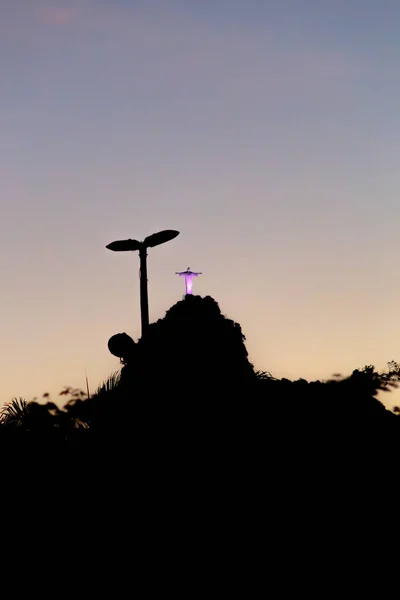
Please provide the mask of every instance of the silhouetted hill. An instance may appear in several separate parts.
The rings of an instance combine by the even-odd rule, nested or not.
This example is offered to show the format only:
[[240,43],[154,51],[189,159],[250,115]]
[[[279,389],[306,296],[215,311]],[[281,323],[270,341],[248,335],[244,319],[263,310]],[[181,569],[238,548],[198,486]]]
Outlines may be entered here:
[[169,309],[164,318],[150,325],[149,331],[144,339],[139,340],[133,356],[128,357],[127,364],[122,371],[122,381],[133,394],[137,389],[146,390],[149,395],[163,391],[175,399],[190,400],[200,399],[199,394],[210,394],[214,397],[217,393],[225,395],[239,386],[248,386],[256,382],[255,372],[248,358],[244,337],[240,325],[222,314],[218,304],[213,298],[188,295]]
[[355,371],[348,378],[322,382],[280,380],[267,373],[256,373],[249,360],[243,333],[239,324],[223,315],[216,301],[212,297],[187,296],[167,311],[165,317],[150,325],[148,334],[136,343],[126,334],[117,334],[109,340],[109,350],[124,363],[120,374],[115,374],[88,400],[81,391],[73,391],[73,397],[63,410],[51,403],[44,405],[15,400],[3,415],[0,442],[19,444],[22,439],[33,445],[57,447],[67,444],[71,449],[87,447],[109,449],[123,444],[128,451],[147,452],[147,457],[168,450],[180,462],[183,447],[194,456],[204,456],[206,443],[207,453],[223,451],[258,454],[265,452],[266,447],[278,434],[285,438],[297,439],[302,446],[334,424],[336,431],[360,431],[367,425],[370,431],[379,432],[382,427],[397,433],[400,422],[396,416],[385,409],[376,397],[380,389],[388,389],[399,377],[400,367],[394,362],[388,375],[378,374],[372,366]]

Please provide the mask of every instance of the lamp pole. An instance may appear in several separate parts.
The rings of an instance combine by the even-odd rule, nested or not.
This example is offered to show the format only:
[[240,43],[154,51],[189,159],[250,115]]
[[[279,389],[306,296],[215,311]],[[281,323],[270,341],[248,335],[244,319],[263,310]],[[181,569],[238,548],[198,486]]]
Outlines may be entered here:
[[147,247],[143,245],[139,250],[140,266],[140,298],[141,314],[141,318],[142,338],[146,331],[147,332],[149,325],[149,315],[148,292],[147,265]]
[[142,242],[133,239],[123,240],[119,240],[111,243],[106,246],[107,249],[118,252],[125,251],[139,251],[140,267],[140,296],[141,318],[142,337],[147,333],[149,325],[149,313],[147,275],[147,249],[167,242],[178,236],[179,232],[175,230],[164,230],[146,237]]

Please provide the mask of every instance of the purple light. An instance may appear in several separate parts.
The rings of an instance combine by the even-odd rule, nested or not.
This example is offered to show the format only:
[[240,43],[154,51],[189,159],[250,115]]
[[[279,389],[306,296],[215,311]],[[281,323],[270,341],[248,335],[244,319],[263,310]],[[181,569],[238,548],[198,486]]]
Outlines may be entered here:
[[188,295],[192,294],[193,277],[197,277],[199,275],[203,273],[199,272],[192,272],[189,266],[186,271],[180,272],[176,272],[178,275],[185,278],[186,291],[186,295]]

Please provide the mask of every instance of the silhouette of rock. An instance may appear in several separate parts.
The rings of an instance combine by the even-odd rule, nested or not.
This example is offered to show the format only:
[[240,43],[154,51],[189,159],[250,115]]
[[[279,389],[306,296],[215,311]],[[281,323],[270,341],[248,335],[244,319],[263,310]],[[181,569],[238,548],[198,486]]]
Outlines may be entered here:
[[188,295],[168,310],[164,318],[150,325],[148,334],[139,340],[133,360],[128,362],[122,373],[123,381],[147,390],[147,394],[162,388],[167,392],[174,391],[176,397],[187,398],[196,396],[200,390],[213,394],[256,382],[256,377],[253,367],[249,361],[243,333],[239,324],[222,315],[219,305],[213,298]]

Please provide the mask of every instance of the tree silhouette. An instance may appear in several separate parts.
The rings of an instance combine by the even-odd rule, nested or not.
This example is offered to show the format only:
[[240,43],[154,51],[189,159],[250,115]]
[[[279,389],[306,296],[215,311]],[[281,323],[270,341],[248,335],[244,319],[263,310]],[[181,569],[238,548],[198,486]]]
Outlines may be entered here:
[[163,318],[151,324],[145,336],[136,343],[126,333],[113,335],[108,342],[109,351],[121,360],[122,372],[114,372],[89,398],[80,390],[66,388],[59,395],[68,399],[63,409],[49,401],[45,404],[15,398],[0,411],[0,432],[3,440],[12,434],[31,443],[39,443],[56,447],[104,449],[122,447],[121,456],[130,456],[134,448],[146,448],[147,455],[157,454],[157,460],[161,460],[162,448],[176,448],[175,460],[179,460],[183,448],[190,448],[196,453],[199,447],[205,453],[204,440],[206,436],[208,454],[213,448],[250,446],[264,441],[279,430],[285,432],[293,423],[304,444],[306,427],[312,426],[313,436],[326,423],[363,423],[367,417],[370,423],[393,423],[397,430],[400,420],[396,420],[396,414],[386,410],[377,397],[380,392],[388,392],[400,382],[400,365],[392,360],[386,373],[380,373],[371,365],[353,371],[349,377],[334,376],[326,382],[318,381],[279,379],[267,371],[256,371],[249,360],[243,333],[239,324],[223,315],[217,302],[212,298],[189,295],[171,307]]

